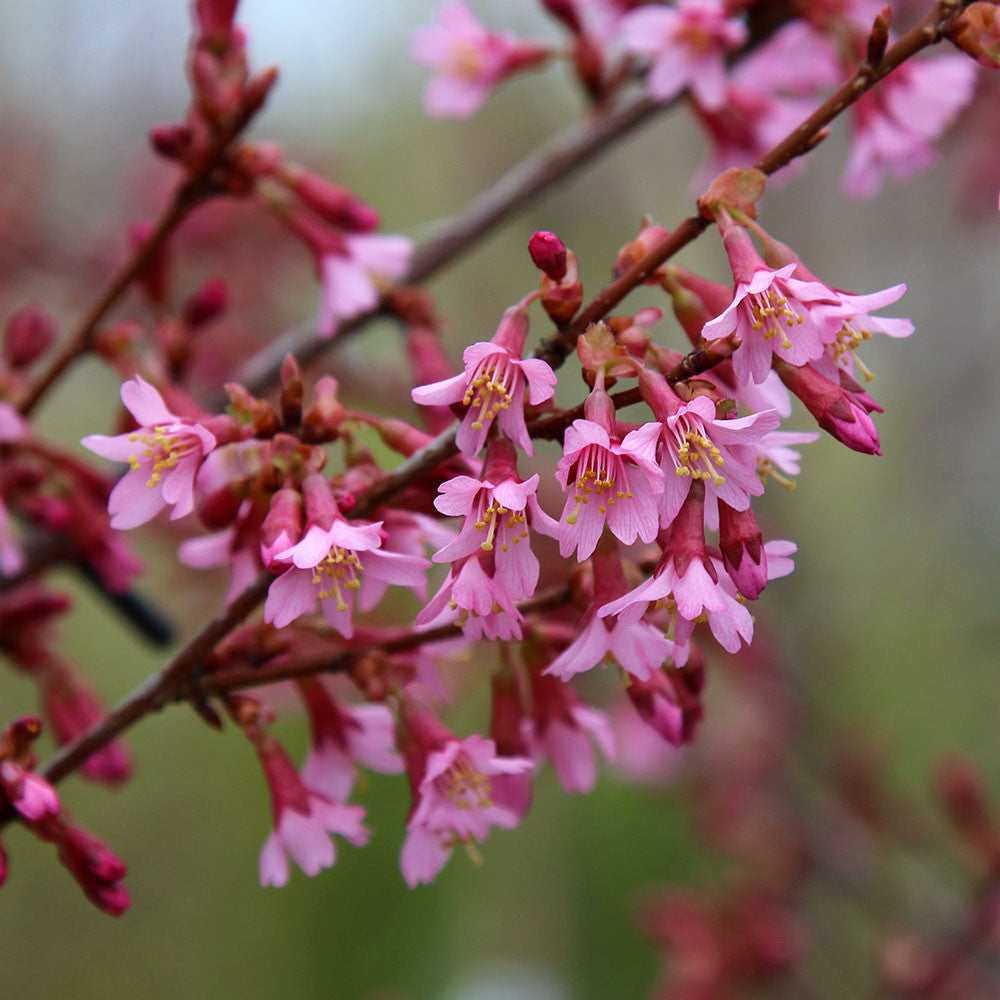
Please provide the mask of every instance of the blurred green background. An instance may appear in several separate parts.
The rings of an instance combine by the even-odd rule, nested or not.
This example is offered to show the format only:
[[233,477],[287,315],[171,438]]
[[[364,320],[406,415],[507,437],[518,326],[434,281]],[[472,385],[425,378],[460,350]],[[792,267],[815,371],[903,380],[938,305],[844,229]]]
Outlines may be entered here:
[[[235,733],[214,734],[183,706],[146,722],[128,737],[138,763],[135,781],[116,793],[71,779],[60,790],[72,813],[128,860],[133,909],[117,922],[91,909],[45,847],[16,828],[4,834],[12,872],[0,895],[0,995],[25,998],[327,997],[432,1000],[551,1000],[643,997],[653,984],[659,959],[636,930],[635,909],[647,887],[667,883],[705,886],[719,878],[719,860],[698,846],[683,805],[671,790],[632,786],[609,774],[590,797],[567,797],[547,772],[539,781],[534,808],[520,831],[493,834],[480,869],[458,852],[434,886],[407,891],[396,867],[408,797],[404,782],[375,775],[361,794],[376,836],[361,852],[342,844],[337,865],[312,881],[296,873],[284,891],[258,889],[255,862],[270,822],[265,788],[247,743]],[[913,317],[918,332],[908,342],[873,341],[864,353],[886,414],[878,420],[885,458],[856,456],[826,437],[808,449],[796,492],[771,491],[760,509],[771,534],[799,543],[796,575],[771,587],[758,609],[835,718],[883,747],[897,788],[926,801],[929,769],[949,747],[972,754],[998,788],[997,582],[1000,443],[998,246],[995,192],[986,192],[978,217],[960,214],[961,160],[947,145],[941,165],[872,202],[847,202],[838,189],[847,144],[840,124],[801,176],[768,196],[761,220],[829,283],[859,292],[906,280],[911,288],[896,312]],[[17,285],[0,291],[4,313],[35,296],[68,322],[79,313],[118,248],[125,223],[154,208],[163,184],[143,141],[150,123],[178,119],[187,100],[181,67],[187,39],[186,5],[162,0],[54,0],[0,7],[3,152],[30,219],[66,257],[22,267]],[[283,80],[254,134],[283,143],[290,158],[329,173],[383,210],[385,231],[420,235],[426,222],[456,210],[549,134],[576,118],[583,106],[559,67],[509,84],[469,123],[427,120],[418,105],[425,74],[404,55],[412,27],[428,20],[433,5],[420,0],[368,3],[250,0],[241,7],[255,65],[279,62]],[[451,325],[450,349],[491,335],[501,311],[536,281],[523,246],[535,228],[556,230],[580,256],[585,291],[596,291],[645,212],[667,226],[690,211],[687,181],[703,153],[703,141],[682,112],[663,117],[501,228],[430,285]],[[61,645],[115,701],[161,661],[87,592],[56,575],[78,597]],[[253,292],[233,280],[234,316],[263,340],[315,314],[316,290],[309,259],[291,246],[272,285]],[[133,534],[150,567],[144,586],[189,635],[223,581],[176,566],[169,534],[148,528]],[[89,361],[77,368],[41,414],[42,430],[68,443],[109,426],[118,382]],[[332,365],[354,392],[364,394],[399,339],[388,325],[350,344]],[[241,241],[222,232],[213,251],[178,266],[182,288],[221,272]],[[526,1],[474,5],[495,26],[552,33]],[[8,672],[0,673],[0,719],[33,709],[32,685]],[[728,277],[718,241],[708,235],[680,260],[724,282]],[[816,960],[822,969],[825,935],[851,934],[850,916],[821,906]],[[291,719],[280,728],[297,754],[304,748],[303,725]],[[681,347],[680,333],[666,320],[659,336]],[[962,888],[960,869],[944,866],[941,878]],[[245,278],[269,259],[249,259],[238,273]],[[26,235],[9,230],[0,239],[15,249]],[[788,428],[809,429],[809,417],[798,411]],[[644,292],[637,304],[666,303]]]

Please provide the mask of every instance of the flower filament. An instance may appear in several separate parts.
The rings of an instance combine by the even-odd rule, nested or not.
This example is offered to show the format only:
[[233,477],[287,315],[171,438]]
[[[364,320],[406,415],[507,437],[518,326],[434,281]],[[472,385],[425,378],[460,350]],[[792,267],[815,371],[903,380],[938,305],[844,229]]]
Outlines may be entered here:
[[166,473],[177,466],[180,460],[192,450],[190,435],[182,433],[170,433],[164,425],[157,425],[149,432],[139,431],[129,434],[129,440],[140,443],[145,446],[140,455],[130,455],[128,459],[131,470],[137,470],[146,465],[150,466],[150,475],[146,485],[150,489],[160,483]]
[[509,408],[512,397],[511,391],[514,377],[513,366],[509,364],[506,354],[496,351],[480,361],[466,390],[463,400],[463,404],[479,410],[471,425],[474,430],[480,430],[491,421],[503,410]]
[[350,592],[359,588],[361,584],[360,576],[362,565],[355,551],[332,546],[325,558],[312,569],[312,584],[319,586],[319,599],[333,597],[337,600],[337,611],[348,611],[346,597]]
[[753,331],[764,331],[762,335],[764,339],[771,339],[777,336],[781,337],[781,347],[786,350],[791,348],[792,344],[786,332],[782,327],[782,319],[788,328],[804,322],[803,318],[788,307],[788,298],[779,295],[775,289],[770,288],[764,293],[751,295],[751,310],[754,320]]
[[598,445],[591,444],[586,446],[581,456],[575,463],[578,475],[575,484],[574,500],[576,505],[567,518],[567,523],[572,525],[577,523],[581,505],[588,505],[594,495],[600,500],[599,514],[606,514],[609,507],[614,506],[616,502],[631,499],[633,495],[630,490],[622,490],[617,487],[617,479],[621,473],[621,461],[607,449]]

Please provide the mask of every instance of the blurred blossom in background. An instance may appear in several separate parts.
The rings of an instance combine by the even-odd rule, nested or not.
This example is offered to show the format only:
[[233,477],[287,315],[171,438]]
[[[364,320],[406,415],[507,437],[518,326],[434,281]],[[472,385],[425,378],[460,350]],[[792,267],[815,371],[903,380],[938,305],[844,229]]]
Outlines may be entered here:
[[[647,996],[660,961],[636,924],[645,893],[662,884],[710,886],[723,875],[719,860],[703,849],[667,778],[640,786],[610,775],[590,796],[566,797],[546,773],[522,829],[490,839],[482,868],[458,854],[434,885],[409,892],[395,863],[408,802],[403,784],[375,774],[363,794],[375,836],[364,853],[345,847],[334,869],[276,892],[258,888],[255,859],[267,827],[266,790],[242,741],[214,734],[182,707],[130,733],[138,773],[125,798],[71,781],[60,792],[84,824],[90,817],[129,864],[134,908],[119,922],[97,915],[36,842],[13,831],[20,862],[0,900],[3,996],[188,998],[251,995],[409,1000],[555,1000]],[[840,122],[801,174],[767,194],[767,228],[834,285],[863,292],[906,280],[905,309],[917,331],[906,343],[872,340],[865,359],[877,375],[883,459],[859,457],[826,438],[807,448],[794,497],[771,491],[761,513],[775,535],[798,542],[797,585],[774,584],[762,614],[827,714],[883,751],[891,774],[905,792],[928,798],[928,769],[948,747],[973,755],[999,794],[998,742],[1000,617],[994,598],[1000,540],[1000,346],[996,188],[976,189],[946,141],[941,164],[906,185],[891,183],[877,202],[847,201],[839,189],[847,142]],[[182,0],[53,0],[1,7],[0,305],[4,313],[35,297],[64,319],[76,316],[121,248],[128,225],[153,211],[172,177],[145,146],[148,126],[177,117],[188,99],[182,69],[190,17]],[[298,161],[348,185],[383,212],[385,230],[420,237],[426,223],[459,208],[539,142],[580,115],[582,102],[558,67],[515,80],[467,122],[426,119],[419,104],[426,75],[408,56],[410,31],[430,19],[434,5],[420,0],[246,2],[240,6],[255,65],[279,64],[282,79],[258,127]],[[491,335],[503,309],[538,281],[524,246],[536,229],[555,230],[578,255],[585,289],[595,290],[646,212],[666,226],[690,212],[689,180],[703,157],[702,139],[683,112],[659,118],[580,175],[515,217],[432,284],[441,311],[452,319],[451,352]],[[307,253],[257,219],[213,229],[211,213],[240,210],[219,205],[180,233],[191,283],[217,273],[229,277],[234,304],[220,357],[199,359],[201,385],[214,384],[225,361],[316,315],[318,292]],[[157,666],[160,656],[117,627],[108,610],[66,576],[78,604],[66,628],[66,652],[92,665],[106,697],[114,701]],[[190,633],[225,582],[177,565],[169,526],[136,539],[149,563],[146,592],[161,594],[181,632]],[[111,373],[84,361],[41,415],[41,429],[68,442],[106,426],[118,392]],[[400,343],[389,323],[337,353],[344,394],[391,405],[407,395],[403,374],[384,364]],[[487,23],[545,37],[556,34],[530,1],[474,4]],[[813,923],[835,940],[862,937],[865,919],[836,897],[814,901]],[[678,261],[728,282],[720,242],[703,239]],[[0,696],[9,716],[32,695],[29,682],[3,672]],[[704,732],[723,721],[711,681]],[[819,947],[807,959],[813,975],[832,974]],[[302,751],[303,726],[287,725],[290,750]],[[858,946],[858,969],[835,970],[849,979],[862,974],[870,955]],[[487,705],[456,725],[482,726]],[[683,340],[665,320],[661,337],[676,346]],[[667,303],[644,290],[635,305]]]

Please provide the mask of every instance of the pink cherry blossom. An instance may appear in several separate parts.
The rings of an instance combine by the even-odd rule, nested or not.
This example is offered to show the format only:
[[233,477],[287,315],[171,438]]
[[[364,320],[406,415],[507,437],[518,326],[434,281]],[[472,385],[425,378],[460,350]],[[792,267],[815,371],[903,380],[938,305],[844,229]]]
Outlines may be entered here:
[[498,422],[500,428],[525,454],[534,455],[524,416],[525,386],[529,403],[537,405],[552,397],[557,379],[551,367],[541,359],[521,359],[528,327],[526,300],[506,310],[492,341],[474,343],[463,353],[464,371],[456,376],[411,390],[413,399],[420,405],[442,405],[460,403],[468,407],[456,436],[456,444],[465,455],[473,456],[482,449],[494,420]]
[[501,578],[496,569],[495,552],[479,551],[453,564],[439,590],[417,617],[414,623],[419,627],[429,627],[456,619],[467,638],[520,639],[523,617],[515,605],[516,598],[509,592],[507,584],[522,585],[519,577]]
[[756,457],[753,447],[765,435],[779,427],[779,416],[773,409],[731,419],[717,419],[715,403],[709,397],[700,395],[683,404],[664,381],[653,373],[643,378],[644,396],[661,422],[661,450],[660,461],[664,474],[664,490],[660,508],[660,526],[668,527],[686,499],[692,483],[701,480],[708,495],[738,510],[745,510],[750,505],[750,497],[760,495],[765,491],[756,471]]
[[442,484],[434,505],[442,514],[466,517],[461,533],[433,556],[434,562],[452,562],[480,551],[493,553],[496,579],[511,600],[525,599],[533,594],[538,581],[539,564],[530,546],[529,526],[553,537],[557,531],[557,523],[540,508],[536,496],[539,479],[537,474],[524,481],[518,480],[515,453],[509,442],[499,439],[491,444],[483,479],[460,475]]
[[630,432],[621,440],[612,434],[613,417],[605,413],[607,396],[594,390],[587,402],[588,418],[577,420],[566,430],[563,455],[557,465],[556,477],[568,495],[559,524],[560,554],[565,557],[575,550],[579,561],[589,558],[597,545],[606,523],[617,538],[627,545],[639,538],[648,543],[655,537],[658,524],[658,500],[663,488],[663,474],[655,460],[655,450],[661,427],[654,422]]
[[[318,601],[325,619],[344,637],[350,638],[353,633],[354,592],[360,589],[359,602],[362,611],[375,606],[365,588],[366,579],[421,589],[425,584],[425,569],[431,564],[425,559],[382,550],[381,523],[349,522],[338,515],[326,529],[315,523],[310,527],[300,542],[275,557],[276,561],[290,563],[291,567],[271,585],[265,606],[265,620],[280,628],[304,614],[314,611]],[[375,591],[377,602],[384,590],[378,587]]]
[[544,671],[566,681],[576,674],[593,668],[610,654],[620,666],[635,678],[646,680],[660,667],[670,654],[672,645],[654,625],[641,621],[627,623],[597,615],[597,608],[625,592],[627,588],[617,543],[607,546],[599,546],[593,555],[594,595],[593,605],[577,627],[577,636],[570,644]]
[[674,6],[647,6],[629,13],[621,22],[623,42],[627,50],[653,59],[645,82],[652,96],[660,101],[670,99],[689,86],[697,100],[708,110],[718,109],[725,101],[726,89],[725,54],[743,44],[749,35],[743,22],[726,17],[725,5],[717,0],[679,0]]
[[732,222],[723,222],[725,244],[735,282],[733,301],[723,313],[705,325],[703,336],[710,341],[735,334],[742,341],[731,358],[736,375],[741,382],[763,383],[770,369],[772,358],[776,355],[792,365],[799,366],[822,355],[825,347],[842,325],[837,315],[819,310],[818,305],[833,305],[828,287],[817,281],[804,281],[793,277],[797,265],[791,264],[776,270],[769,268],[757,252],[745,230]]
[[127,462],[131,468],[111,492],[108,505],[112,527],[120,529],[132,528],[148,522],[165,506],[172,506],[171,518],[176,519],[189,513],[194,508],[194,480],[202,461],[216,446],[216,437],[197,422],[176,416],[166,406],[160,393],[138,376],[121,387],[121,400],[140,426],[136,431],[116,436],[91,435],[81,440],[84,447],[112,461]]
[[491,779],[498,776],[524,774],[534,766],[530,758],[498,756],[494,740],[475,735],[457,739],[428,712],[405,698],[400,709],[401,742],[413,795],[413,804],[400,857],[401,870],[409,887],[432,881],[447,861],[453,847],[461,843],[484,842],[492,826],[514,828],[521,819],[516,811],[494,800]]
[[465,4],[455,0],[444,4],[438,11],[435,25],[415,30],[410,52],[416,61],[431,68],[436,73],[425,91],[424,104],[427,114],[434,116],[467,117],[477,111],[495,86],[512,71],[547,58],[548,50],[532,43],[521,42],[508,33],[493,33],[484,28]]
[[977,79],[976,65],[964,55],[956,54],[909,61],[900,66],[877,87],[865,94],[852,106],[853,126],[852,148],[844,179],[844,190],[857,197],[871,197],[880,190],[886,172],[903,181],[932,164],[936,158],[933,144],[973,97]]
[[274,826],[261,851],[259,862],[259,875],[262,886],[284,887],[289,878],[288,855],[310,877],[333,865],[337,851],[330,834],[337,833],[358,847],[368,842],[369,833],[362,823],[365,811],[359,806],[348,806],[333,802],[308,790],[299,778],[291,761],[278,743],[269,737],[262,737],[257,748],[271,796]]
[[596,784],[597,765],[591,740],[595,742],[605,759],[614,759],[616,751],[614,736],[608,719],[605,714],[582,703],[567,685],[553,676],[531,673],[532,709],[530,720],[526,720],[526,735],[534,759],[539,762],[548,756],[563,787],[569,793],[588,793]]
[[408,272],[413,242],[405,236],[362,234],[344,236],[342,240],[342,252],[329,251],[320,257],[321,301],[317,330],[322,338],[332,338],[336,332],[340,321],[350,319],[375,308],[384,285],[392,279],[400,278]]
[[302,679],[298,686],[310,717],[311,747],[301,772],[302,784],[333,802],[345,802],[353,789],[355,777],[355,761],[381,773],[396,774],[403,770],[403,761],[394,748],[394,719],[387,706],[375,704],[348,706],[336,701],[319,679]]
[[815,442],[820,436],[818,432],[804,432],[772,431],[759,440],[754,447],[757,458],[757,472],[762,478],[770,476],[786,487],[791,487],[795,484],[787,477],[799,476],[801,453],[790,446]]
[[[201,569],[220,567],[229,567],[231,571],[230,584],[223,603],[228,606],[248,587],[265,566],[261,556],[260,532],[262,517],[250,502],[246,501],[242,506],[233,525],[214,533],[186,540],[179,546],[178,555],[181,562],[188,566]],[[289,549],[291,542],[287,540],[282,549]]]

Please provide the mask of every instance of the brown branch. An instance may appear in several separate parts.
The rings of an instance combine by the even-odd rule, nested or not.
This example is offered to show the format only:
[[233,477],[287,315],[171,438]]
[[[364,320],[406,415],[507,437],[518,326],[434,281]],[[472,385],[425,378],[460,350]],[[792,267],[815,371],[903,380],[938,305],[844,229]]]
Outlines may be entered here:
[[[225,668],[194,679],[175,693],[174,700],[217,695],[240,689],[265,685],[291,679],[320,674],[344,673],[352,669],[359,658],[375,650],[387,653],[399,653],[425,645],[453,638],[461,634],[461,627],[456,622],[421,631],[407,631],[368,644],[362,649],[349,649],[334,654],[321,653],[304,656],[282,656],[262,666]],[[571,599],[571,590],[567,585],[550,589],[518,604],[518,609],[525,614],[560,606]]]
[[27,389],[18,407],[23,416],[29,415],[61,376],[76,360],[90,349],[94,333],[107,314],[149,266],[193,209],[211,194],[213,176],[225,157],[230,147],[261,108],[261,100],[243,101],[231,120],[214,138],[197,168],[178,185],[157,220],[151,233],[118,268],[82,318],[69,339],[47,367]]
[[[138,688],[81,738],[61,748],[40,773],[55,782],[61,779],[140,718],[170,701],[201,665],[214,646],[263,601],[272,577],[265,572],[227,608],[210,621],[163,669]],[[813,145],[820,130],[899,64],[942,37],[948,20],[966,4],[951,0],[938,0],[931,12],[888,51],[875,70],[864,63],[849,81],[807,119],[808,131],[798,128],[758,162],[757,168],[770,174]],[[698,215],[687,219],[625,274],[602,289],[566,328],[539,347],[538,356],[551,356],[554,368],[559,366],[587,326],[600,319],[661,264],[706,229],[710,222]],[[361,495],[352,515],[364,517],[419,476],[456,453],[454,428],[447,430]],[[687,359],[681,364],[697,371],[697,364]],[[572,420],[569,410],[556,419]],[[634,402],[629,391],[617,394]],[[550,435],[554,427],[549,423],[542,428]]]

